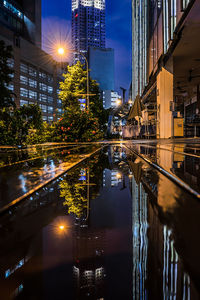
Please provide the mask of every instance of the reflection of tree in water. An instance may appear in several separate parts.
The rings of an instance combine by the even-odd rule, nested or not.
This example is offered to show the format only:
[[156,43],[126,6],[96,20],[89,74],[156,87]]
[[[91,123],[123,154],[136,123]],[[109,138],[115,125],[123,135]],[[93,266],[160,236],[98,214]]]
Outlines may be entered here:
[[[68,178],[60,183],[60,196],[66,200],[62,203],[68,207],[68,213],[74,214],[77,218],[81,218],[86,217],[87,213],[88,204],[88,200],[92,200],[96,198],[99,192],[100,188],[102,184],[103,175],[103,171],[109,164],[107,155],[102,151],[90,158],[90,160],[84,163],[79,167],[68,173]],[[86,169],[86,177],[85,181],[80,181],[80,175],[81,169]]]
[[87,209],[87,203],[86,190],[85,186],[81,185],[79,184],[81,183],[73,183],[73,181],[71,181],[63,180],[60,185],[61,190],[60,192],[60,196],[65,198],[65,200],[63,204],[64,205],[68,206],[68,213],[72,213],[72,214],[76,215],[77,218],[80,218],[83,214],[85,209]]

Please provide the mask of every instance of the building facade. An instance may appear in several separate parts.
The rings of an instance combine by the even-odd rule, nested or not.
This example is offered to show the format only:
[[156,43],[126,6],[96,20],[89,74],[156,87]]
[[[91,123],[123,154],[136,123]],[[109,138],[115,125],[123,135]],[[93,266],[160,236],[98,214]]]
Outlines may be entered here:
[[58,119],[62,111],[62,107],[61,102],[58,98],[59,87],[59,83],[62,79],[61,75],[61,70],[59,64],[54,61],[50,55],[49,55],[41,49],[41,0],[32,0],[28,2],[24,0],[12,1],[0,1],[0,39],[4,41],[7,45],[11,45],[13,48],[13,58],[9,60],[8,64],[14,72],[12,76],[12,81],[8,88],[15,94],[15,100],[17,107],[22,106],[25,104],[38,104],[42,110],[43,120],[49,122]]
[[103,49],[99,48],[89,47],[89,61],[90,75],[92,79],[96,80],[99,84],[100,89],[103,91],[110,90],[114,90],[115,86],[114,77],[115,68],[114,67],[114,49],[109,48],[105,48]]
[[118,94],[119,93],[111,90],[106,90],[104,91],[103,92],[103,107],[106,109],[112,108],[114,109],[121,105],[122,103],[122,97]]
[[75,59],[80,59],[78,52],[81,52],[87,54],[88,49],[91,45],[91,47],[101,48],[105,48],[105,0],[72,0],[72,40],[73,48],[77,53]]
[[115,86],[115,70],[114,53],[114,49],[109,48],[105,48],[103,49],[99,48],[89,47],[88,52],[89,63],[90,75],[92,79],[96,80],[102,93],[103,103],[103,107],[106,109],[110,108],[114,108],[118,106],[119,99],[121,99],[117,92],[114,92]]
[[132,0],[133,18],[133,41],[132,45],[133,49],[132,100],[139,94],[146,107],[144,114],[144,119],[145,125],[156,125],[156,136],[159,138],[168,138],[183,134],[183,130],[178,131],[177,126],[184,130],[184,135],[189,136],[200,135],[200,95],[199,91],[200,79],[200,61],[199,56],[200,46],[196,41],[198,40],[200,24],[200,3],[196,0],[163,0],[145,1]]

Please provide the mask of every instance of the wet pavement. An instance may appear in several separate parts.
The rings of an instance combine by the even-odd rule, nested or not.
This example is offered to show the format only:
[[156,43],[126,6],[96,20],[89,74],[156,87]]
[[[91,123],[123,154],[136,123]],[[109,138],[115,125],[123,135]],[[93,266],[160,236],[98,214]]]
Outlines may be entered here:
[[190,140],[182,142],[182,141],[167,142],[166,140],[162,142],[152,142],[150,141],[142,144],[138,143],[131,143],[127,144],[127,146],[143,156],[149,159],[153,162],[160,166],[175,177],[181,180],[188,185],[198,193],[200,193],[200,145],[199,140]]
[[[200,249],[200,205],[199,201],[142,160],[125,146],[108,146],[51,183],[4,214],[0,218],[0,299],[59,299],[93,299],[98,300],[109,299],[122,299],[129,300],[152,299],[195,300],[200,299],[200,261],[199,257]],[[188,173],[195,178],[195,173],[190,160],[190,171],[184,166]],[[158,154],[153,152],[152,157]],[[182,170],[181,174],[186,175]]]
[[83,145],[81,146],[73,146],[57,147],[41,149],[34,149],[19,151],[13,151],[6,153],[0,153],[1,164],[0,165],[0,210],[2,208],[16,199],[25,195],[39,186],[41,186],[52,179],[61,174],[75,163],[84,158],[84,156],[101,147],[98,145],[93,145],[89,146]]

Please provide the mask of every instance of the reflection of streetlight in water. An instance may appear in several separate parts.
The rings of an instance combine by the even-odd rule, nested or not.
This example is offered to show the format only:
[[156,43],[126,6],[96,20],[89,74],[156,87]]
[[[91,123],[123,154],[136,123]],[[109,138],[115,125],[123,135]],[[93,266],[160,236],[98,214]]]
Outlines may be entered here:
[[68,217],[59,216],[52,225],[54,226],[52,228],[55,236],[62,237],[66,236],[70,234],[71,226],[70,221]]
[[65,227],[64,225],[60,225],[59,228],[60,231],[62,231],[66,228]]
[[117,179],[121,179],[121,174],[119,173],[116,174]]

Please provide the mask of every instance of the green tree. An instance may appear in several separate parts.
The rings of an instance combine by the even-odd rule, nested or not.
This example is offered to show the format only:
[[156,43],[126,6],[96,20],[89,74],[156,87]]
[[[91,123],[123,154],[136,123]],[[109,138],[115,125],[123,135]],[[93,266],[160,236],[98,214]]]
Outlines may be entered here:
[[39,136],[42,136],[43,124],[41,111],[38,105],[24,105],[23,107],[17,108],[4,108],[0,109],[0,132],[1,144],[8,145],[21,145],[25,144],[30,143],[31,137],[33,141],[33,137],[31,133],[29,136],[29,130],[34,130],[35,135],[38,137],[38,141],[35,136],[36,143],[37,142],[40,142]]
[[8,65],[8,61],[11,57],[12,59],[12,46],[6,46],[4,42],[4,41],[1,40],[0,43],[0,109],[7,107],[14,106],[14,102],[13,99],[12,94],[8,88],[9,83],[10,85],[11,79],[11,75],[13,72]]
[[96,81],[91,79],[89,81],[89,88],[91,96],[90,97],[90,103],[89,110],[81,111],[79,99],[86,98],[87,88],[87,73],[84,69],[83,65],[78,61],[77,64],[72,66],[68,66],[68,72],[62,76],[64,76],[64,82],[60,82],[60,92],[59,97],[62,101],[64,112],[63,117],[58,125],[61,131],[62,139],[71,140],[75,139],[83,141],[88,139],[88,141],[98,139],[103,137],[105,129],[105,125],[108,116],[106,110],[104,110],[103,105],[101,99],[99,87]]

